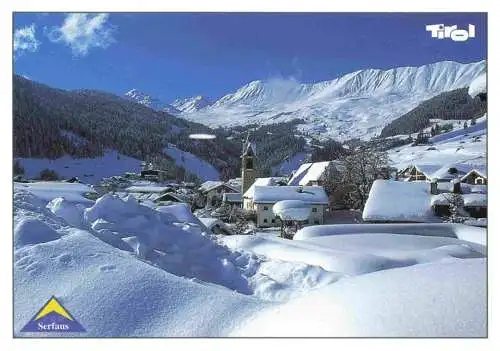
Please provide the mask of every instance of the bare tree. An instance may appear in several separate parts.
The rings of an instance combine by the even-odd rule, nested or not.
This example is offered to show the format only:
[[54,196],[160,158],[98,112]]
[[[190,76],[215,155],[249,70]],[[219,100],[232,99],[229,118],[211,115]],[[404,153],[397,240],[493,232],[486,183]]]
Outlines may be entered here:
[[342,170],[331,167],[327,170],[324,183],[325,190],[329,196],[331,207],[340,207],[356,209],[362,209],[368,197],[369,192],[373,183],[377,179],[388,179],[390,176],[390,168],[388,165],[388,157],[386,153],[360,146],[347,155],[339,159],[343,164]]

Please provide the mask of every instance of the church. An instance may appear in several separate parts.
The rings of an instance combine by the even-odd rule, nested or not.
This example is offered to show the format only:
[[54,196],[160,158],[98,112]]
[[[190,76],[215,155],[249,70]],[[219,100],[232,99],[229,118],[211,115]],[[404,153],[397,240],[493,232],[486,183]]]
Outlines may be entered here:
[[303,201],[311,206],[311,214],[306,224],[315,225],[323,224],[325,212],[328,205],[328,197],[322,186],[287,186],[287,182],[286,178],[277,177],[257,178],[257,154],[255,144],[249,141],[248,136],[241,155],[242,163],[241,175],[242,179],[243,208],[250,211],[255,211],[257,217],[256,222],[257,227],[272,227],[279,226],[279,221],[272,211],[272,207],[276,202],[284,200],[299,200]]

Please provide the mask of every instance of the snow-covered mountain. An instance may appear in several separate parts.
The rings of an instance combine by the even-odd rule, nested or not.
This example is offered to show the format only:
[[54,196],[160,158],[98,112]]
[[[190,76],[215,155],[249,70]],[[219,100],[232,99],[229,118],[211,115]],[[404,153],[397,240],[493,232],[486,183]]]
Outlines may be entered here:
[[331,137],[341,140],[356,138],[368,139],[378,134],[385,125],[415,107],[421,102],[443,92],[465,87],[486,70],[486,61],[465,64],[449,61],[444,61],[418,67],[401,67],[388,70],[368,69],[353,72],[333,80],[309,84],[300,83],[292,79],[273,79],[265,81],[254,81],[245,85],[233,93],[224,96],[213,104],[197,111],[183,113],[181,117],[211,126],[232,126],[259,123],[265,124],[289,121],[296,118],[301,118],[306,122],[299,126],[300,129],[321,137]]
[[171,103],[172,106],[184,113],[191,113],[196,112],[212,104],[209,100],[202,96],[196,96],[192,97],[183,99],[177,99]]
[[152,97],[136,89],[133,89],[124,94],[127,99],[131,100],[144,105],[158,111],[164,111],[168,113],[173,115],[177,115],[181,112],[173,106],[169,104],[165,103],[158,99]]

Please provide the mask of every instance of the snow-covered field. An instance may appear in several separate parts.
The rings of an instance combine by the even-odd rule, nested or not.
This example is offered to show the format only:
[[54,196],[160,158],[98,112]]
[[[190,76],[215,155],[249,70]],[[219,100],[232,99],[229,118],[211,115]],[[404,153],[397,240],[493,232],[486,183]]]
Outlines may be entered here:
[[475,165],[486,165],[487,125],[486,115],[478,120],[477,124],[466,129],[459,129],[443,134],[438,135],[430,139],[431,145],[423,145],[413,146],[407,145],[389,150],[389,156],[394,166],[400,169],[412,164],[438,164],[442,165],[454,163],[467,163]]
[[323,226],[309,227],[293,240],[277,238],[267,234],[251,236],[211,236],[204,225],[183,205],[159,206],[138,204],[134,199],[106,195],[94,202],[57,197],[68,195],[50,183],[37,186],[49,188],[39,197],[41,189],[14,187],[14,334],[18,336],[38,336],[19,331],[52,295],[56,296],[88,332],[76,336],[411,336],[486,336],[486,284],[485,229],[464,226],[413,227],[411,231],[395,226],[357,225]]
[[102,178],[122,174],[126,172],[139,172],[141,169],[141,160],[122,155],[113,150],[107,150],[103,157],[89,158],[73,158],[67,155],[54,160],[49,159],[27,158],[17,158],[25,170],[25,176],[28,178],[34,178],[38,177],[41,171],[45,169],[50,169],[56,171],[59,176],[68,179],[74,177],[78,177],[81,181],[91,184],[97,184]]

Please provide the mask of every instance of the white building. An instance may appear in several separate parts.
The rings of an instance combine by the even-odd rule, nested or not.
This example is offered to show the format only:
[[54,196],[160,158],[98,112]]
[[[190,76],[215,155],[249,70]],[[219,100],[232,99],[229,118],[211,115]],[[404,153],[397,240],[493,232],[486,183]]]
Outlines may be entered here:
[[280,223],[273,212],[272,207],[278,202],[284,200],[301,200],[311,206],[311,213],[307,223],[314,225],[323,224],[325,210],[328,205],[328,197],[322,187],[316,186],[281,186],[265,185],[263,186],[254,184],[243,196],[244,208],[255,211],[257,216],[257,227],[270,227],[279,226]]

